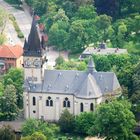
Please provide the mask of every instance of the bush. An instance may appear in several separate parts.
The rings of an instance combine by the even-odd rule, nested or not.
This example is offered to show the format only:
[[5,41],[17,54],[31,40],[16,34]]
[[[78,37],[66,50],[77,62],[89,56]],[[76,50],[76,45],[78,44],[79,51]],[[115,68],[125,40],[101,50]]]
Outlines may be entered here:
[[70,133],[74,131],[75,121],[74,115],[70,114],[70,113],[67,109],[65,110],[64,110],[60,117],[59,121],[60,129],[62,132],[69,132]]
[[0,140],[15,140],[15,135],[13,130],[9,125],[5,126],[7,125],[3,126],[0,130]]
[[20,38],[24,38],[24,36],[19,27],[14,16],[10,14],[9,17],[9,18],[12,22],[15,29],[17,33],[17,36]]
[[24,38],[24,36],[22,32],[20,32],[22,31],[18,32],[18,37],[20,38]]
[[56,65],[60,65],[64,63],[64,58],[62,56],[58,56],[60,57],[57,57],[55,61],[56,63]]
[[76,130],[75,131],[80,134],[88,134],[88,130],[93,126],[95,118],[94,119],[94,115],[93,112],[85,112],[81,113],[78,117],[77,115],[75,122],[76,126],[75,128]]

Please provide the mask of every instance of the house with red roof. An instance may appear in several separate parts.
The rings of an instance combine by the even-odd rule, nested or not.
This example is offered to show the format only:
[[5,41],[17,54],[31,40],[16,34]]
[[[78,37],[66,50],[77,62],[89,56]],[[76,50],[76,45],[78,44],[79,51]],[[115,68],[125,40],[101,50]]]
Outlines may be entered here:
[[19,45],[13,45],[15,46],[7,45],[1,45],[0,48],[0,73],[3,73],[9,69],[9,68],[14,67],[20,68],[22,67],[23,59],[23,55],[22,57],[23,52],[23,48]]

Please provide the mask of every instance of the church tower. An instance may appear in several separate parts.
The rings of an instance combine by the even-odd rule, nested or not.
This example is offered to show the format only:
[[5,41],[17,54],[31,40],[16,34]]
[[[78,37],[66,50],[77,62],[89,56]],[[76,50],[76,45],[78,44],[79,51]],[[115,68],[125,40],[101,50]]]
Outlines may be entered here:
[[40,38],[41,38],[39,34],[37,23],[34,16],[34,18],[33,19],[31,28],[30,33],[28,38],[28,42],[25,38],[24,48],[23,49],[24,51],[23,56],[24,64],[23,62],[24,72],[24,80],[27,80],[28,82],[37,83],[41,83],[42,81],[42,70],[43,62],[42,58],[43,54],[43,44]]

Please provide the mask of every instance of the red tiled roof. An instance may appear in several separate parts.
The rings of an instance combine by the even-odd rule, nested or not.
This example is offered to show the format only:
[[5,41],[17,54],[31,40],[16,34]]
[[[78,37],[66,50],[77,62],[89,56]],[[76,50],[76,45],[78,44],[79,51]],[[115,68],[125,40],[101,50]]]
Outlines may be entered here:
[[23,53],[23,48],[19,45],[9,46],[11,45],[4,45],[0,46],[0,57],[5,58],[19,58]]

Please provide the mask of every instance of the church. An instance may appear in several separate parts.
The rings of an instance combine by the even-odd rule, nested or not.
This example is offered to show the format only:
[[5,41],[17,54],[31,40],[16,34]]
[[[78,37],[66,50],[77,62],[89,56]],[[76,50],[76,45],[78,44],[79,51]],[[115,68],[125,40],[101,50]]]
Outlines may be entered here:
[[38,30],[38,26],[37,21],[33,19],[31,30],[27,41],[26,39],[24,45],[23,51],[24,50],[23,54],[24,80],[24,94],[23,92],[24,100],[24,114],[26,119],[30,118],[34,118],[46,120],[51,121],[58,121],[63,110],[68,109],[71,114],[77,115],[85,111],[93,111],[96,109],[97,105],[111,97],[115,97],[119,96],[121,92],[121,88],[115,73],[111,72],[98,72],[96,71],[94,63],[92,59],[89,60],[86,71],[70,70],[54,70],[44,69],[43,65],[45,60],[43,56],[44,51],[43,48],[44,48],[43,37],[41,37]]

